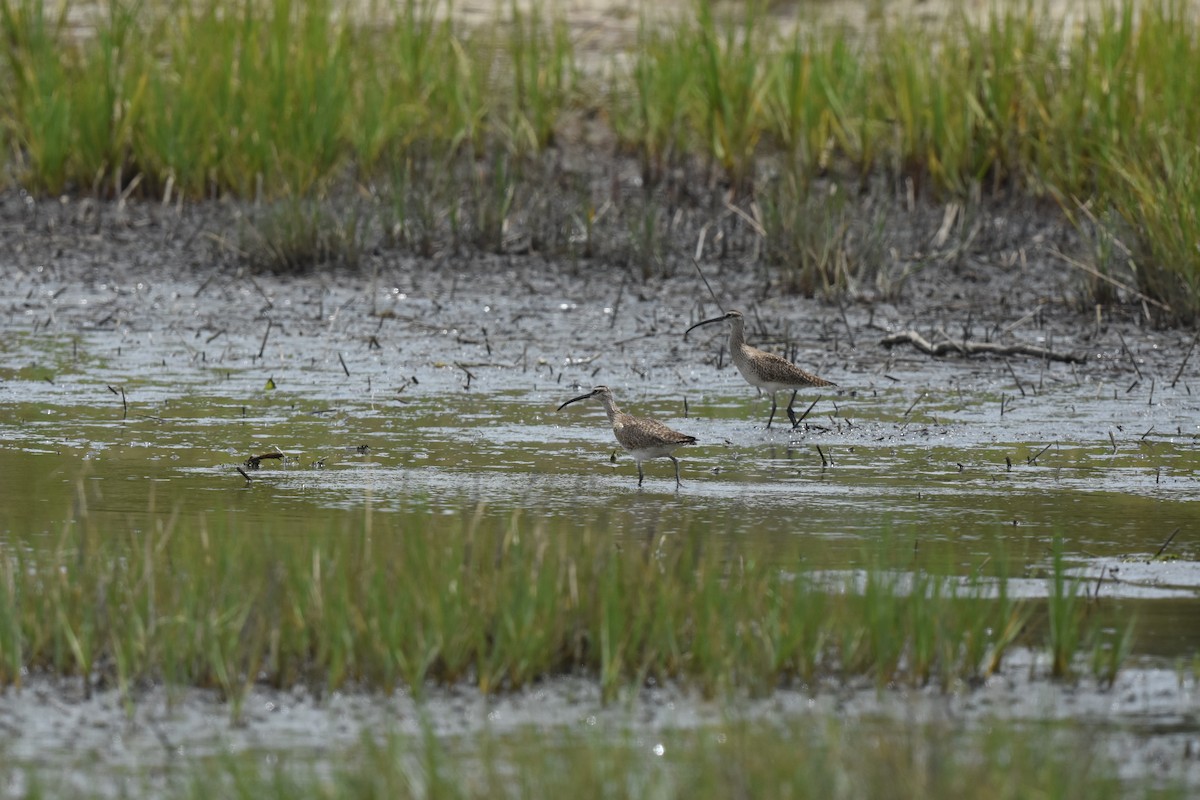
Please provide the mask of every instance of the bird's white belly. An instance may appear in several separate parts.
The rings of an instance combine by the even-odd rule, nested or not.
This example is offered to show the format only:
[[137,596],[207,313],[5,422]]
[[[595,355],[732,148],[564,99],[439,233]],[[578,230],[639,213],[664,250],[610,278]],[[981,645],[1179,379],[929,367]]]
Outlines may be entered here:
[[735,365],[742,376],[748,383],[766,392],[773,392],[792,389],[794,385],[790,383],[784,383],[765,379],[754,370],[752,366],[745,362],[741,361],[735,361]]
[[667,457],[670,453],[680,445],[669,445],[665,446],[659,446],[631,448],[628,451],[636,461],[642,461],[657,458]]

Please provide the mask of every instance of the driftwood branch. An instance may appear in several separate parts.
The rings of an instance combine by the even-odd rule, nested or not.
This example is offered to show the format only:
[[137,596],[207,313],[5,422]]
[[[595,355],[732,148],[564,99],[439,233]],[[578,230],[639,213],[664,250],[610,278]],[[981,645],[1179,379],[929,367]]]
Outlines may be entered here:
[[881,340],[880,344],[889,348],[902,343],[910,343],[921,351],[934,356],[942,356],[950,354],[971,355],[985,354],[1002,356],[1021,355],[1042,359],[1072,363],[1083,363],[1086,359],[1085,355],[1053,351],[1040,346],[1020,343],[1006,345],[997,343],[953,340],[948,338],[932,343],[915,330],[908,330],[888,335]]

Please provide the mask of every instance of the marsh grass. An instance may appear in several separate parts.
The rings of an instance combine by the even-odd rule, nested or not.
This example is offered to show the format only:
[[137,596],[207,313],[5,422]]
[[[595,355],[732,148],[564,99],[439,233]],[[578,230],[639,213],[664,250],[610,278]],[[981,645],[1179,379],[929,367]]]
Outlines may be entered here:
[[[474,683],[483,693],[516,689],[549,675],[594,675],[609,697],[625,686],[674,681],[712,695],[741,691],[768,693],[776,687],[869,678],[881,686],[934,684],[947,687],[994,673],[1013,644],[1020,644],[1031,610],[1027,604],[988,598],[994,586],[918,572],[905,589],[882,563],[866,572],[864,585],[789,570],[786,550],[770,560],[735,557],[712,536],[695,530],[618,542],[599,529],[575,535],[517,512],[500,521],[478,510],[432,533],[416,522],[390,523],[386,516],[357,517],[335,527],[292,531],[284,538],[206,520],[163,519],[153,530],[100,531],[86,518],[66,524],[53,547],[3,549],[0,588],[0,684],[19,684],[26,670],[82,678],[85,687],[115,685],[127,693],[148,680],[216,689],[235,706],[253,684],[334,689],[349,686],[420,693],[427,684]],[[1054,616],[1055,674],[1065,674],[1088,639],[1084,618],[1071,613]]]
[[[1099,596],[1089,596],[1086,582],[1068,570],[1062,540],[1056,537],[1052,551],[1050,573],[1047,577],[1046,630],[1051,675],[1058,679],[1074,680],[1084,668],[1090,668],[1092,677],[1102,686],[1112,687],[1121,666],[1132,649],[1134,621],[1130,619],[1115,621],[1103,619],[1105,612]],[[1086,662],[1079,656],[1084,653],[1091,653]]]
[[639,157],[643,182],[648,186],[657,186],[678,166],[682,164],[692,145],[687,136],[691,85],[691,63],[683,51],[682,35],[677,28],[662,29],[647,23],[644,17],[639,27],[638,43],[629,73],[611,92],[612,123],[619,140]]
[[[787,157],[789,175],[804,181],[830,167],[830,158],[836,147],[843,155],[860,152],[853,140],[853,123],[847,118],[851,108],[858,106],[865,93],[865,79],[859,70],[860,61],[852,50],[843,32],[837,32],[822,46],[815,41],[813,34],[796,33],[788,47],[782,50],[778,68],[773,75],[765,102],[769,125]],[[834,90],[840,90],[840,97],[833,94]]]
[[882,220],[854,206],[846,191],[836,183],[821,191],[791,170],[778,176],[759,192],[765,246],[763,257],[782,290],[789,293],[832,298],[869,289],[890,296],[895,292],[886,251]]
[[[1160,318],[1178,323],[1195,317],[1200,283],[1194,243],[1200,236],[1195,215],[1200,114],[1200,38],[1187,0],[1103,3],[1076,28],[1054,20],[1034,3],[1007,4],[978,19],[956,13],[935,24],[883,18],[859,32],[804,27],[782,34],[768,6],[751,2],[733,12],[699,0],[668,27],[643,22],[626,67],[608,63],[586,72],[579,64],[571,31],[545,6],[504,6],[488,30],[461,30],[440,0],[407,0],[395,9],[371,6],[369,25],[323,1],[247,0],[239,5],[106,3],[91,35],[79,36],[66,25],[69,3],[55,11],[43,0],[0,0],[0,32],[6,43],[0,92],[0,137],[9,144],[7,173],[33,191],[124,195],[314,199],[400,174],[470,174],[469,163],[498,178],[482,186],[463,184],[455,200],[442,200],[443,187],[404,221],[443,217],[461,238],[494,250],[528,161],[560,158],[566,117],[580,114],[611,129],[617,153],[633,154],[641,165],[645,198],[671,211],[682,196],[698,209],[757,198],[769,174],[789,173],[799,189],[774,196],[782,221],[807,211],[807,184],[817,175],[865,182],[876,175],[935,199],[1012,192],[1055,197],[1070,218],[1082,203],[1128,223],[1139,291],[1164,307]],[[560,231],[600,206],[593,192],[543,207],[558,210]],[[406,198],[426,190],[423,183],[408,180]]]
[[32,189],[53,192],[66,188],[95,193],[103,187],[120,192],[122,180],[134,177],[128,163],[129,137],[139,118],[145,83],[143,77],[144,61],[128,43],[136,36],[134,9],[113,3],[103,24],[88,48],[65,48],[67,6],[52,10],[38,0],[6,0],[0,4],[0,34],[6,43],[4,70],[7,88],[0,92],[0,120],[25,163],[13,171]]
[[1148,163],[1130,161],[1112,167],[1117,174],[1111,193],[1111,203],[1123,224],[1107,230],[1101,235],[1110,238],[1128,233],[1129,262],[1138,287],[1143,294],[1160,304],[1168,321],[1193,323],[1200,318],[1200,195],[1200,145],[1188,142],[1172,147],[1163,142],[1158,149],[1156,158]]
[[774,61],[765,59],[755,50],[764,39],[761,19],[765,9],[759,2],[748,3],[738,17],[719,21],[711,3],[698,3],[699,18],[696,29],[695,52],[690,61],[699,69],[700,96],[704,115],[708,154],[721,168],[735,196],[748,194],[753,190],[758,143],[765,130],[765,102]]
[[544,8],[537,2],[524,12],[519,3],[513,0],[510,6],[508,35],[504,43],[508,69],[502,75],[503,84],[511,93],[507,102],[504,127],[505,138],[517,153],[537,154],[554,142],[559,117],[569,105],[578,80],[578,72],[574,59],[574,49],[565,23],[560,19],[546,16]]
[[238,250],[241,262],[254,271],[281,274],[304,274],[319,269],[355,269],[359,264],[364,244],[365,231],[371,221],[357,208],[343,208],[338,210],[327,204],[292,199],[273,204],[242,223]]
[[1083,629],[1079,622],[1086,612],[1079,582],[1068,575],[1065,566],[1062,539],[1055,539],[1052,558],[1052,569],[1048,581],[1047,617],[1048,621],[1048,642],[1051,659],[1051,672],[1055,677],[1068,678],[1074,675],[1075,663],[1074,656],[1081,643]]

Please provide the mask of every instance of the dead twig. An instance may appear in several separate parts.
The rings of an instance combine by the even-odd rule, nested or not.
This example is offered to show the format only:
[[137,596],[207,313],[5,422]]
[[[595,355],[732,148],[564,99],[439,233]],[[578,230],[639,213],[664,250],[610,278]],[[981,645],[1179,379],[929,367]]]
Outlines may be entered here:
[[1045,446],[1034,455],[1031,457],[1027,458],[1027,463],[1031,465],[1035,465],[1037,461],[1054,443],[1052,442]]
[[257,358],[261,359],[265,351],[265,347],[272,327],[272,320],[268,318],[267,323],[267,327],[264,333]]
[[1023,385],[1012,366],[1011,362],[1007,359],[1004,359],[1004,362],[1015,382],[1019,391],[1024,398],[1026,395]]
[[1099,594],[1105,575],[1109,568],[1105,566],[1101,568],[1092,596],[1093,601],[1097,601],[1099,598]]
[[815,406],[822,398],[819,395],[807,408],[800,416],[794,419],[792,427],[792,430],[795,430],[811,412]]
[[127,419],[128,412],[127,401],[123,387],[118,388],[108,385],[107,387],[112,393],[121,397],[123,409],[123,419]]
[[1165,541],[1155,553],[1154,558],[1159,558],[1165,550],[1171,543],[1181,529],[1180,527],[1176,527]]
[[1128,284],[1104,274],[1092,267],[1066,255],[1053,247],[1049,247],[1048,252],[1073,267],[1085,272],[1096,279],[1106,282],[1115,287],[1134,296],[1142,302],[1156,307],[1170,314],[1171,307],[1144,294]]
[[280,452],[270,452],[259,455],[250,457],[244,462],[245,466],[252,470],[258,470],[262,461],[269,459],[276,459],[281,460],[284,458],[284,454]]
[[903,415],[906,419],[909,416],[917,404],[926,396],[922,393],[916,397],[910,405],[906,410]]
[[1138,377],[1139,382],[1144,378],[1135,357],[1129,348],[1120,331],[1118,331],[1118,336],[1123,350],[1128,357]]
[[719,310],[724,314],[724,309],[717,296],[713,290],[702,270],[699,262],[698,257],[693,257],[693,263],[701,279],[713,300],[716,304]]
[[1056,352],[1040,346],[1021,343],[1006,345],[993,342],[964,342],[949,340],[932,343],[914,329],[891,334],[880,340],[881,345],[889,348],[901,343],[910,343],[919,350],[933,356],[942,356],[952,352],[967,355],[985,354],[1006,356],[1021,355],[1069,363],[1081,363],[1086,361],[1086,356],[1073,353]]
[[1197,330],[1187,351],[1171,383],[1173,389],[1181,376],[1200,337],[1200,330]]
[[465,374],[467,379],[464,387],[465,391],[470,389],[471,382],[475,377],[468,368],[468,365],[460,362],[455,362],[455,366]]

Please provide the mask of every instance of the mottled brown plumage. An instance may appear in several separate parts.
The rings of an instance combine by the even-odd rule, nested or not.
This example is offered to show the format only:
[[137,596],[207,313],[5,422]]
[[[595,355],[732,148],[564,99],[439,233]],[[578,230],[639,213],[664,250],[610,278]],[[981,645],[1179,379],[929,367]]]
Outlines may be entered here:
[[560,411],[569,404],[593,397],[599,397],[603,404],[615,437],[620,445],[633,456],[637,465],[639,477],[638,486],[642,485],[644,474],[641,461],[654,458],[667,457],[674,463],[677,487],[681,487],[679,462],[672,454],[678,447],[696,442],[695,437],[678,432],[654,419],[633,416],[619,410],[609,387],[600,385],[593,388],[590,392],[562,403],[559,407]]
[[744,315],[735,309],[719,317],[696,323],[685,332],[685,337],[694,329],[701,326],[726,321],[730,323],[729,346],[733,362],[746,381],[757,388],[770,394],[772,401],[772,407],[767,426],[769,430],[777,408],[776,392],[782,390],[793,390],[787,409],[788,416],[794,427],[798,424],[792,406],[799,388],[816,387],[831,387],[835,384],[804,370],[778,355],[761,350],[746,343],[744,333]]

